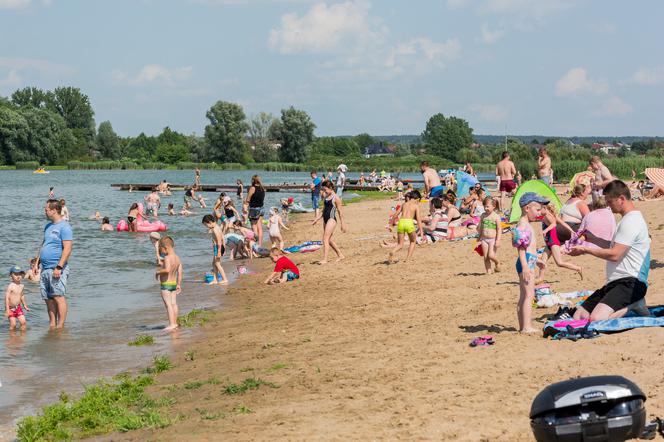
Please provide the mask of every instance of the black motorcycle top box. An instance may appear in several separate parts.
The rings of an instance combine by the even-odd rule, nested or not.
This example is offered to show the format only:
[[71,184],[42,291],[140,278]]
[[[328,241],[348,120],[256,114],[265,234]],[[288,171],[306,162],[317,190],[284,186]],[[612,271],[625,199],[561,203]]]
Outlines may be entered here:
[[545,388],[535,397],[530,410],[531,427],[537,441],[542,442],[554,441],[561,442],[578,442],[621,441],[639,437],[643,432],[646,414],[644,406],[646,396],[636,384],[621,376],[594,376],[569,380],[552,384]]

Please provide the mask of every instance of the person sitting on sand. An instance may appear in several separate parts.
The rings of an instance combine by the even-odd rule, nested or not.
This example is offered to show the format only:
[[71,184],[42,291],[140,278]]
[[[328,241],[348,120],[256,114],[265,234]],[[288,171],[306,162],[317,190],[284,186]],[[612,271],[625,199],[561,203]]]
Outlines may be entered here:
[[639,201],[644,201],[645,199],[645,180],[641,180],[635,185],[633,198]]
[[456,200],[453,194],[448,192],[443,197],[443,206],[448,219],[447,235],[447,239],[453,239],[462,237],[468,235],[468,228],[461,226],[461,214],[455,204]]
[[253,251],[253,246],[257,243],[256,238],[255,232],[251,229],[244,226],[240,220],[236,220],[232,225],[233,231],[237,233],[243,237],[244,246],[244,250],[251,260],[256,255]]
[[590,211],[586,202],[592,188],[583,184],[576,184],[572,190],[572,195],[561,208],[560,215],[562,222],[557,224],[557,236],[563,243],[571,238],[570,229],[573,233],[577,231],[583,219]]
[[443,208],[443,199],[438,197],[431,198],[431,204],[434,210],[430,218],[423,227],[424,234],[428,236],[431,240],[432,243],[442,239],[445,239],[447,235],[448,225],[448,218]]
[[461,198],[461,202],[459,208],[460,213],[465,214],[470,214],[474,203],[478,200],[477,195],[477,190],[474,188],[469,189],[469,194],[465,197]]
[[346,232],[346,225],[341,200],[336,194],[334,190],[334,184],[328,180],[323,182],[321,186],[324,199],[324,204],[322,213],[313,220],[312,225],[314,225],[321,219],[323,219],[323,259],[318,263],[327,265],[330,247],[337,255],[337,262],[345,258],[336,243],[332,238],[337,224],[337,213],[339,216],[339,222],[342,233]]
[[483,201],[485,197],[485,193],[483,189],[479,188],[481,189],[475,191],[476,193],[476,198],[472,202],[470,208],[469,218],[462,222],[461,225],[470,229],[476,229],[480,222],[482,216],[484,212],[484,208]]
[[542,205],[547,205],[550,201],[532,192],[525,192],[518,201],[522,211],[522,215],[513,231],[512,243],[519,253],[516,263],[516,270],[519,280],[520,294],[517,309],[519,332],[528,333],[537,331],[532,325],[532,305],[535,294],[534,283],[535,278],[534,271],[537,264],[542,268],[545,264],[539,261],[537,253],[537,242],[531,223],[537,221],[541,215]]
[[646,201],[647,200],[652,200],[659,199],[663,197],[664,197],[664,190],[663,188],[656,184],[655,184],[653,188],[649,191],[647,196],[645,196]]
[[497,253],[502,236],[501,218],[496,211],[497,203],[491,197],[486,197],[483,201],[484,214],[482,214],[478,229],[479,239],[483,254],[486,273],[489,274],[493,273],[492,264],[495,265],[495,271],[500,272],[499,262],[497,257]]
[[183,267],[179,258],[174,249],[174,243],[171,237],[167,236],[159,240],[159,253],[164,256],[160,266],[156,269],[155,277],[160,283],[160,288],[161,294],[167,313],[169,325],[163,329],[166,332],[172,331],[178,327],[177,318],[179,313],[179,309],[177,303],[177,297],[181,292],[181,288],[183,272]]
[[388,261],[393,262],[398,262],[395,258],[397,253],[403,248],[405,240],[405,236],[408,235],[409,243],[406,261],[412,258],[417,241],[417,237],[416,230],[419,230],[419,236],[423,236],[423,223],[419,209],[421,198],[419,191],[415,190],[408,193],[408,197],[397,213],[400,218],[397,224],[397,243],[389,246],[384,246],[393,248],[389,255]]
[[575,256],[587,254],[606,260],[606,284],[591,295],[582,305],[577,307],[573,319],[587,319],[593,321],[623,317],[634,305],[643,304],[647,291],[647,283],[650,266],[650,250],[651,242],[646,221],[640,211],[636,210],[628,186],[620,180],[614,180],[605,186],[603,194],[612,212],[622,216],[611,242],[587,236],[587,240],[596,244],[599,248],[580,246],[574,247],[569,254]]
[[104,217],[102,220],[101,229],[101,231],[113,231],[114,229],[113,227],[110,223],[110,221],[108,217]]
[[285,256],[280,248],[273,246],[270,252],[270,257],[275,264],[274,270],[265,281],[266,284],[270,284],[283,283],[299,279],[300,273],[298,268],[290,259]]

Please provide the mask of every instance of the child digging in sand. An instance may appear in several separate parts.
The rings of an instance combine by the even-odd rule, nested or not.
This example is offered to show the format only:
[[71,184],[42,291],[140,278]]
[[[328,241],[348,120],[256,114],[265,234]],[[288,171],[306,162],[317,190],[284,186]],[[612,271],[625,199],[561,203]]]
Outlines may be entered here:
[[276,265],[273,271],[265,281],[266,284],[271,284],[282,283],[299,279],[300,275],[299,270],[295,264],[283,254],[282,250],[277,247],[272,247],[270,253],[270,257]]
[[412,257],[416,245],[417,239],[415,221],[417,221],[417,229],[419,232],[419,236],[423,236],[422,224],[423,224],[419,209],[421,197],[420,191],[414,190],[406,194],[406,200],[397,213],[400,217],[397,226],[397,243],[393,245],[394,249],[389,253],[389,262],[396,262],[395,255],[404,247],[405,237],[407,234],[410,242],[408,249],[406,260]]
[[[556,228],[558,224],[567,229],[572,236],[575,232],[556,215],[553,207],[546,205],[542,207],[542,233],[544,237],[546,246],[546,256],[545,263],[552,255],[557,266],[562,268],[566,268],[577,272],[583,281],[583,275],[581,267],[571,263],[563,261],[561,250],[561,243],[558,237]],[[539,274],[538,281],[539,282],[544,280],[544,270],[542,269]]]
[[520,333],[529,333],[538,331],[532,327],[532,303],[535,295],[534,282],[535,277],[533,273],[536,265],[544,267],[544,263],[538,260],[536,239],[531,224],[540,218],[543,203],[545,206],[549,201],[533,192],[525,192],[519,200],[522,214],[517,225],[513,230],[513,246],[518,250],[518,257],[516,263],[516,269],[519,279],[520,296],[517,307],[517,313]]
[[[224,236],[222,229],[216,222],[214,216],[209,214],[203,216],[202,223],[209,229],[209,233],[212,235],[213,255],[212,267],[213,279],[209,284],[213,285],[218,284],[224,285],[228,284],[226,275],[221,264],[222,257],[225,251]],[[221,281],[217,280],[220,275]]]
[[25,301],[24,292],[24,286],[21,281],[25,274],[25,273],[19,266],[13,266],[10,270],[10,277],[11,281],[6,290],[5,295],[5,316],[9,319],[10,325],[10,330],[15,330],[17,319],[19,323],[22,331],[26,328],[26,321],[24,311],[30,311]]
[[162,261],[155,274],[156,279],[160,281],[160,286],[161,294],[167,313],[169,324],[164,330],[166,332],[172,331],[178,327],[177,320],[179,311],[177,303],[177,297],[181,292],[181,285],[183,273],[183,268],[180,259],[174,249],[174,243],[171,237],[165,236],[159,240],[159,252],[163,257]]
[[486,272],[488,274],[493,273],[492,262],[495,266],[495,272],[500,272],[499,263],[497,256],[497,250],[500,244],[502,233],[500,216],[495,212],[496,203],[492,198],[486,197],[483,201],[484,212],[481,217],[478,229],[480,245],[481,244]]

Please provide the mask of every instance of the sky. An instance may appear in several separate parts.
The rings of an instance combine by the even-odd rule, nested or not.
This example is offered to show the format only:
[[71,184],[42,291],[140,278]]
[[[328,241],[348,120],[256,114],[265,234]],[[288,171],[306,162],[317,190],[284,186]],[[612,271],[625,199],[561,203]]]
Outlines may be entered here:
[[429,117],[438,112],[467,119],[476,134],[605,135],[664,135],[664,38],[661,33],[664,5],[661,0],[627,2],[620,0],[369,0],[326,1],[290,0],[0,0],[0,95],[7,96],[19,87],[32,86],[48,89],[64,85],[78,87],[91,98],[97,123],[109,120],[120,135],[157,134],[166,126],[184,133],[204,133],[206,111],[218,100],[240,103],[249,117],[263,111],[279,115],[281,109],[291,106],[307,111],[317,126],[316,135],[352,135],[365,132],[375,135],[422,133]]

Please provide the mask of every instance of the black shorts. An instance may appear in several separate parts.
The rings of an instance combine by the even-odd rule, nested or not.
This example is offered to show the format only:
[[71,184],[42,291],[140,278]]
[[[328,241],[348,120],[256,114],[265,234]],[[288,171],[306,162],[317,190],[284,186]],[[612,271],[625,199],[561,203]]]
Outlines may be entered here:
[[601,288],[597,290],[585,300],[581,306],[587,311],[591,313],[598,304],[602,303],[609,306],[615,311],[620,310],[627,306],[640,300],[645,297],[647,290],[647,285],[636,278],[630,277],[611,281]]

